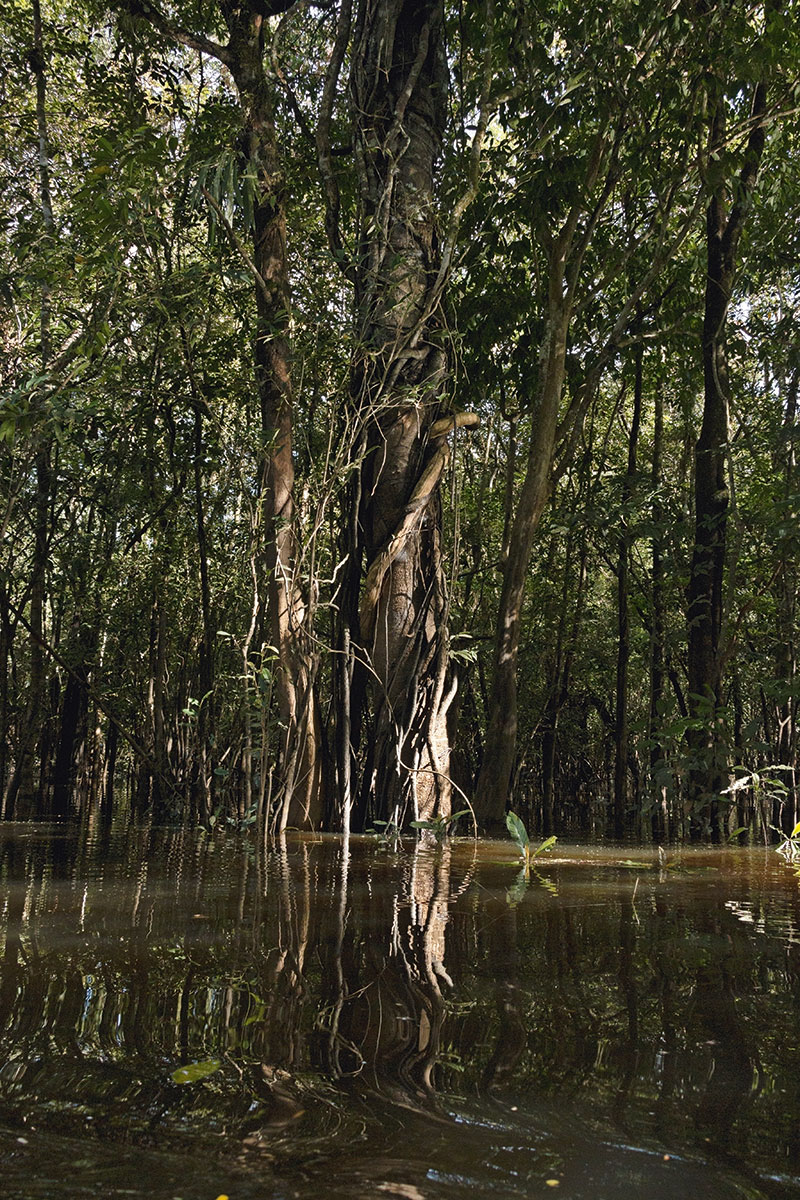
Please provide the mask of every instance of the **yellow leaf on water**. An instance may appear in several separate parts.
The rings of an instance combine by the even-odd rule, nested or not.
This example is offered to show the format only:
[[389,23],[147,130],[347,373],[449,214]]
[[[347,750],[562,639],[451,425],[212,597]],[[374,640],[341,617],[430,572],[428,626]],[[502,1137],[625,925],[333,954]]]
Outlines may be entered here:
[[560,1180],[556,1179],[548,1179],[545,1181],[547,1186],[552,1187],[556,1187],[560,1185]]
[[182,1085],[191,1084],[203,1079],[219,1070],[222,1064],[218,1058],[201,1062],[190,1063],[175,1070],[171,1076],[174,1083]]

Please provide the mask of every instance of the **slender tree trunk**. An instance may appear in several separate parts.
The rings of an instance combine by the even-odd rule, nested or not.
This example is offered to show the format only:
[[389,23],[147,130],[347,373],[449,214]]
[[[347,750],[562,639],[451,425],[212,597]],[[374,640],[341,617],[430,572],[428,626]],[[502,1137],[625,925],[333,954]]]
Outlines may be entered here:
[[184,351],[191,388],[194,413],[194,449],[193,460],[194,494],[202,620],[202,639],[199,656],[198,682],[200,702],[197,715],[196,782],[203,817],[207,821],[213,810],[213,778],[209,749],[214,733],[214,652],[216,635],[212,622],[211,597],[208,566],[208,553],[202,467],[204,458],[203,403],[195,375],[191,348],[186,331],[182,328]]
[[[777,630],[775,674],[784,690],[784,695],[778,705],[777,761],[780,767],[779,776],[786,789],[780,824],[785,834],[791,833],[798,819],[797,767],[795,757],[797,751],[795,682],[797,677],[796,621],[797,615],[797,564],[787,556],[781,564],[777,580]],[[798,392],[800,385],[800,368],[795,368],[790,379],[785,403],[783,427],[784,461],[775,463],[776,472],[782,469],[784,477],[784,497],[787,510],[791,510],[791,496],[797,489],[797,460],[795,440],[797,432]]]
[[[703,329],[704,403],[701,429],[695,448],[695,538],[688,592],[688,655],[690,712],[695,726],[688,732],[693,761],[689,781],[691,835],[698,838],[707,826],[714,841],[720,838],[719,796],[725,784],[727,766],[722,699],[723,633],[726,610],[725,571],[727,552],[726,526],[730,500],[727,473],[729,442],[729,379],[725,340],[726,318],[734,281],[739,240],[744,227],[749,201],[755,186],[765,139],[766,86],[762,83],[755,88],[751,128],[741,173],[735,184],[736,197],[729,210],[725,181],[716,187],[708,207],[706,225],[707,263]],[[711,129],[712,163],[718,165],[718,156],[725,143],[724,97],[716,97]]]
[[618,643],[616,685],[615,752],[613,822],[615,838],[622,837],[629,822],[629,797],[628,778],[629,756],[628,677],[630,653],[629,609],[629,563],[631,548],[627,509],[631,499],[637,467],[638,440],[641,422],[643,375],[643,347],[640,342],[636,347],[633,410],[628,445],[627,469],[622,492],[622,531],[618,544],[617,587],[617,633]]
[[653,837],[661,841],[667,833],[667,792],[657,773],[664,769],[664,751],[661,739],[663,720],[662,708],[665,679],[665,640],[666,622],[664,566],[662,549],[663,507],[661,499],[664,425],[663,384],[659,378],[656,387],[654,406],[654,424],[652,466],[651,470],[653,535],[651,542],[652,565],[651,572],[651,592],[652,626],[650,653],[650,707],[649,720],[650,742],[650,785],[653,806],[651,822]]
[[547,331],[540,354],[540,388],[528,450],[525,475],[511,529],[498,614],[492,678],[489,700],[489,722],[482,766],[477,789],[477,801],[480,817],[490,825],[503,823],[514,763],[518,720],[517,703],[517,663],[526,575],[534,536],[551,492],[551,474],[556,441],[558,411],[564,381],[568,314],[561,299],[561,280],[559,276],[552,281]]
[[313,668],[306,624],[307,608],[300,589],[294,499],[293,408],[288,331],[290,307],[286,239],[286,187],[274,119],[274,103],[264,59],[267,29],[261,5],[221,3],[229,30],[228,61],[238,90],[244,118],[244,143],[249,169],[258,182],[252,236],[252,262],[257,274],[255,362],[265,453],[262,480],[266,526],[266,576],[270,635],[278,653],[276,688],[284,739],[282,748],[283,794],[278,826],[318,826],[322,818],[321,731],[312,683]]
[[[46,695],[45,660],[42,646],[45,630],[46,573],[48,553],[52,482],[50,440],[41,426],[36,430],[35,475],[36,488],[33,512],[34,541],[30,589],[30,672],[27,710],[18,748],[19,791],[30,801],[33,797],[35,764],[34,755],[37,738],[41,738],[47,710]],[[45,55],[40,0],[33,0],[34,47],[31,59],[36,81],[36,104],[40,201],[44,241],[53,239],[55,230],[50,177],[50,149],[46,105]],[[47,374],[51,357],[51,316],[52,300],[49,284],[43,280],[40,290],[40,359],[43,376]],[[42,401],[36,400],[35,405],[38,416]]]
[[8,792],[9,751],[11,742],[12,706],[10,683],[10,672],[13,636],[8,601],[8,594],[4,581],[0,580],[0,811],[0,821],[6,819],[6,812]]
[[275,686],[282,729],[281,764],[282,788],[279,809],[273,814],[275,827],[319,825],[322,815],[321,728],[314,689],[315,667],[309,639],[309,612],[300,588],[294,499],[293,406],[288,335],[290,310],[286,238],[286,185],[274,117],[274,95],[266,59],[270,19],[290,9],[292,0],[219,0],[219,8],[229,33],[225,46],[181,27],[155,7],[139,14],[169,38],[217,58],[229,68],[239,95],[243,127],[241,145],[245,163],[241,174],[256,181],[250,254],[210,194],[206,194],[254,277],[257,314],[254,347],[255,374],[260,404],[263,450],[261,478],[265,549],[264,554],[270,641],[277,651]]
[[113,816],[114,803],[115,778],[119,739],[117,726],[110,718],[107,722],[107,731],[105,741],[105,767],[103,775],[103,789],[100,807],[100,816],[103,823],[110,824]]
[[[161,570],[156,563],[150,625],[148,700],[152,761],[156,770],[150,774],[147,786],[151,802],[153,819],[159,824],[174,816],[167,807],[168,798],[164,793],[164,782],[168,775],[167,749],[165,731],[165,696],[167,676],[166,651],[167,621],[167,611]],[[150,769],[143,766],[143,771]]]
[[[567,542],[556,649],[542,732],[542,832],[546,837],[555,832],[556,769],[559,719],[568,698],[573,661],[582,620],[586,588],[587,542],[585,531],[581,532],[579,543],[577,573],[570,574],[571,537]],[[569,629],[567,631],[569,587],[575,578],[575,605]]]

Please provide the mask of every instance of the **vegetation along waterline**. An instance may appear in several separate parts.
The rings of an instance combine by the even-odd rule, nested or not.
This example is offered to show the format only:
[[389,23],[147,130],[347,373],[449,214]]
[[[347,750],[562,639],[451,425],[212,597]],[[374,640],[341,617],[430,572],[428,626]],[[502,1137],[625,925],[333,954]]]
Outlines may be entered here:
[[569,4],[558,0],[358,0],[6,1],[0,5],[0,477],[0,819],[58,818],[256,827],[260,842],[285,830],[408,830],[446,839],[455,823],[502,830],[511,808],[537,842],[569,831],[646,839],[796,841],[798,746],[798,153],[800,22],[796,0]]

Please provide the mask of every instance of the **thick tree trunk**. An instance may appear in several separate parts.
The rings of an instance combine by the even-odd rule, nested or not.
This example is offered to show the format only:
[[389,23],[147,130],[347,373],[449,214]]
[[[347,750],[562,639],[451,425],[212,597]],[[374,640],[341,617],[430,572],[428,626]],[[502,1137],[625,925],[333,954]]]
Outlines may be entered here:
[[[447,367],[432,296],[439,265],[434,214],[434,172],[444,130],[448,79],[442,34],[442,0],[364,0],[357,16],[351,86],[360,200],[360,242],[356,273],[356,349],[352,372],[352,406],[366,433],[366,453],[361,467],[359,544],[351,549],[355,561],[367,560],[358,621],[350,615],[357,656],[368,662],[367,683],[374,695],[373,756],[364,784],[384,812],[423,818],[450,814],[450,748],[446,721],[450,684],[438,488],[448,457],[446,438],[458,422],[440,418]],[[357,729],[361,718],[355,710],[351,720]]]
[[[726,782],[727,760],[722,702],[723,632],[726,607],[725,583],[727,547],[726,528],[730,501],[727,475],[729,442],[729,379],[725,341],[725,325],[735,274],[738,245],[756,180],[765,138],[766,86],[760,83],[755,90],[751,131],[739,179],[732,182],[737,195],[728,212],[725,182],[717,186],[706,211],[707,264],[703,330],[704,407],[700,434],[695,447],[695,538],[688,592],[688,658],[690,711],[694,726],[688,733],[693,761],[689,779],[690,826],[694,838],[708,828],[714,841],[720,838],[719,796]],[[718,97],[711,132],[714,160],[725,143],[724,98]]]

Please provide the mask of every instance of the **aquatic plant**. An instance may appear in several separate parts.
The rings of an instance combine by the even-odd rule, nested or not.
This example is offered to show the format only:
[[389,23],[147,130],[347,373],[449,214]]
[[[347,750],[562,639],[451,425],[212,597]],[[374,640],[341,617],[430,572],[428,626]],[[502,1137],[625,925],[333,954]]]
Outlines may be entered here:
[[789,835],[784,835],[780,829],[775,831],[781,833],[784,839],[777,848],[777,852],[781,854],[790,861],[795,862],[800,860],[800,821],[798,821]]
[[454,833],[459,819],[470,814],[470,809],[465,808],[447,816],[440,816],[424,820],[417,820],[410,822],[411,828],[430,831],[438,842],[444,842],[448,836]]
[[389,820],[373,819],[372,826],[364,830],[367,834],[375,837],[380,845],[395,850],[399,847],[401,839],[401,829],[396,819]]
[[521,819],[514,812],[509,812],[506,817],[506,826],[520,853],[520,857],[523,862],[526,874],[530,871],[531,866],[538,857],[552,849],[558,838],[554,835],[549,837],[536,847],[532,844],[525,826]]

